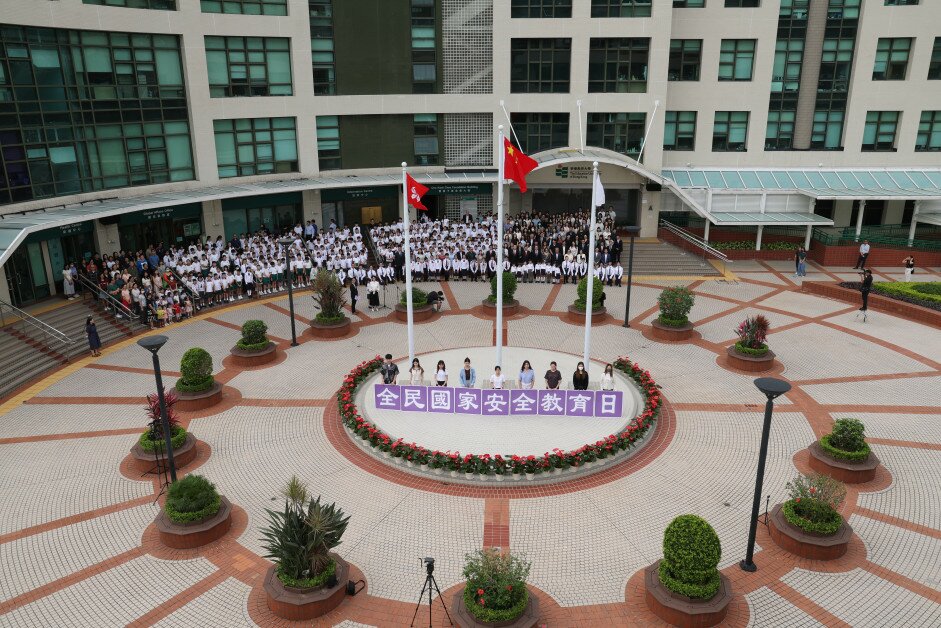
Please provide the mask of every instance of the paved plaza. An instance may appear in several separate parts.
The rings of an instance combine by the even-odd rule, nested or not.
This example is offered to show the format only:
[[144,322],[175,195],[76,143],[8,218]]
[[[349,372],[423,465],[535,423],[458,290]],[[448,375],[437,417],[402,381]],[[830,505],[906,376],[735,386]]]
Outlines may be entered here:
[[[156,484],[129,467],[127,452],[145,426],[144,395],[155,390],[149,357],[132,339],[107,348],[100,358],[84,358],[43,379],[0,407],[0,626],[284,626],[266,607],[262,582],[267,566],[260,539],[266,508],[280,508],[278,489],[294,473],[352,517],[339,551],[369,587],[317,622],[316,626],[408,626],[425,576],[418,557],[435,556],[437,581],[448,600],[460,585],[464,554],[486,546],[507,547],[533,561],[530,583],[539,598],[546,626],[663,626],[644,606],[642,569],[662,556],[663,529],[677,514],[698,513],[714,526],[722,542],[721,570],[731,578],[736,596],[724,626],[941,626],[941,330],[877,312],[857,321],[855,305],[801,293],[790,262],[745,262],[724,280],[641,280],[633,287],[629,329],[622,328],[626,289],[606,288],[609,316],[592,330],[592,375],[621,355],[650,370],[669,405],[641,454],[576,481],[528,487],[522,482],[469,486],[414,476],[371,457],[348,440],[337,413],[335,395],[347,371],[381,353],[407,357],[406,327],[384,312],[358,312],[351,337],[329,342],[305,337],[292,349],[286,296],[246,302],[159,331],[170,338],[161,355],[166,383],[176,381],[181,353],[197,345],[212,353],[217,380],[226,386],[223,404],[180,416],[201,443],[196,460],[184,469],[207,476],[234,505],[233,528],[223,539],[198,550],[169,550],[159,544],[154,528]],[[736,564],[745,554],[764,399],[749,375],[727,368],[722,358],[745,314],[764,313],[773,324],[769,342],[781,365],[774,374],[792,383],[792,390],[777,401],[763,493],[783,502],[786,482],[808,466],[805,448],[842,416],[862,419],[873,450],[884,464],[875,481],[849,490],[841,512],[856,531],[847,554],[832,562],[802,560],[776,547],[763,524],[758,526],[757,573],[743,573]],[[429,374],[440,352],[456,377],[459,355],[472,350],[479,383],[492,373],[485,347],[493,346],[494,323],[479,306],[488,289],[482,283],[433,284],[448,300],[441,314],[415,327],[416,350]],[[572,360],[583,352],[583,328],[564,320],[575,287],[522,284],[517,294],[523,310],[505,321],[513,359],[530,347],[539,385],[546,355],[558,353],[568,382]],[[697,299],[690,316],[701,336],[687,343],[659,343],[644,335],[656,313],[656,296],[666,283],[689,285]],[[265,367],[244,370],[224,363],[242,321],[262,318],[284,357]],[[454,449],[525,437],[525,431],[473,434],[465,426],[455,430]],[[295,293],[300,334],[314,314],[309,291]],[[383,426],[391,433],[405,425],[412,440],[421,438],[417,415]],[[561,448],[576,447],[580,434],[556,420]],[[437,428],[431,445],[445,450],[448,430]],[[809,270],[823,280],[837,277],[813,263]],[[436,600],[435,625],[447,625]],[[508,380],[515,378],[519,364],[506,364]],[[584,433],[581,443],[599,438],[596,430]],[[941,279],[941,268],[922,273]],[[415,625],[427,625],[427,608]]]

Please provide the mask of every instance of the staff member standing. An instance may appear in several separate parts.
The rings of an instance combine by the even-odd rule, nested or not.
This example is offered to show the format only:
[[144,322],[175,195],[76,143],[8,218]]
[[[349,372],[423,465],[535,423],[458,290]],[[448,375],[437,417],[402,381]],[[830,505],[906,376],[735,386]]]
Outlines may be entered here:
[[473,388],[476,382],[476,371],[471,366],[470,358],[465,358],[464,363],[464,367],[459,374],[459,380],[462,387],[469,388]]
[[352,314],[356,314],[356,303],[358,299],[358,289],[355,280],[351,280],[350,285],[350,290],[351,310]]
[[863,322],[866,322],[868,309],[868,298],[872,287],[873,279],[871,270],[867,269],[864,272],[863,280],[860,288],[862,300],[862,306],[859,311],[863,312]]
[[559,389],[562,377],[561,373],[557,368],[557,363],[553,360],[550,364],[550,368],[546,373],[544,377],[547,389],[554,390]]
[[863,270],[870,252],[870,246],[867,239],[860,247],[859,252],[859,256],[855,266],[852,268],[856,269]]
[[496,366],[493,374],[490,378],[490,384],[492,389],[503,389],[505,384],[505,376],[502,375],[502,371],[500,366]]
[[588,374],[585,368],[584,363],[580,361],[577,365],[576,371],[573,375],[573,388],[576,390],[588,390]]
[[393,385],[397,383],[397,379],[399,372],[398,366],[392,362],[392,355],[387,353],[384,357],[384,361],[380,369],[380,371],[384,384]]
[[911,282],[911,275],[913,274],[915,267],[915,261],[914,256],[910,255],[903,260],[904,270],[904,282]]

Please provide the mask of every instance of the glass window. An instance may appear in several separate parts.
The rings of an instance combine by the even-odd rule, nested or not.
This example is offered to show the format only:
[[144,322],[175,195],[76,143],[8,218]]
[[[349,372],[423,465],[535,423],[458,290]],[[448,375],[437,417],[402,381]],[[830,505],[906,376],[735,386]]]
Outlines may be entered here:
[[569,93],[571,56],[571,39],[566,38],[546,39],[526,39],[516,38],[511,40],[511,93]]
[[339,131],[339,116],[317,116],[317,120],[316,124],[317,130],[318,159],[320,170],[335,170],[341,168],[340,140]]
[[860,10],[861,0],[829,0],[828,5],[828,20],[858,19]]
[[589,65],[589,92],[620,93],[632,92],[637,93],[646,92],[650,40],[646,38],[592,38],[590,42]]
[[811,140],[811,149],[839,149],[842,145],[842,137],[844,116],[844,112],[835,110],[827,111],[823,110],[819,110],[814,112],[814,117]]
[[236,37],[205,36],[205,45],[211,97],[279,96],[293,94],[289,42],[287,38]]
[[176,0],[82,0],[83,4],[111,6],[129,8],[167,10],[176,10]]
[[851,38],[828,39],[824,40],[821,60],[820,75],[818,86],[818,92],[836,92],[843,93],[847,92],[851,70],[855,41]]
[[438,58],[436,40],[436,33],[437,25],[435,0],[411,0],[411,25],[413,93],[433,93],[438,92]]
[[652,0],[592,0],[591,9],[591,17],[595,18],[618,17],[651,17]]
[[511,18],[570,18],[572,15],[572,0],[512,0],[511,7]]
[[776,43],[776,49],[774,61],[771,89],[772,92],[797,92],[799,88],[804,45],[803,39],[779,39]]
[[701,8],[705,7],[705,0],[673,0],[673,8]]
[[697,111],[666,111],[665,118],[665,128],[663,144],[663,150],[695,150]]
[[749,116],[749,111],[715,111],[713,138],[713,152],[738,151],[746,151]]
[[766,134],[765,150],[788,150],[792,148],[795,118],[795,111],[786,110],[784,111],[769,111]]
[[796,20],[806,20],[808,15],[809,7],[809,0],[781,0],[779,12],[779,16]]
[[935,37],[932,54],[929,67],[928,78],[930,80],[941,80],[941,37]]
[[287,0],[201,0],[201,11],[205,13],[214,13],[260,15],[270,15],[283,16],[287,15]]
[[311,41],[314,91],[315,95],[333,95],[337,93],[332,0],[309,0],[309,22],[311,33]]
[[725,0],[725,7],[730,8],[754,8],[760,6],[760,0]]
[[415,161],[416,165],[438,165],[440,160],[439,151],[439,127],[437,114],[416,114],[413,121],[414,127],[414,141]]
[[721,46],[718,79],[722,81],[750,81],[752,78],[755,55],[756,39],[742,39],[740,40],[722,40]]
[[912,42],[912,38],[879,38],[872,79],[877,80],[904,80],[908,63]]
[[891,151],[895,150],[896,135],[900,112],[896,111],[871,111],[867,113],[862,146],[862,151]]
[[549,149],[568,146],[569,124],[569,117],[567,113],[528,113],[512,112],[511,117],[514,133],[520,144],[519,149],[529,155]]
[[941,111],[923,111],[921,115],[915,147],[915,150],[920,152],[929,151],[941,151]]
[[587,120],[587,143],[592,146],[596,146],[615,151],[636,159],[639,154],[645,131],[646,114],[642,112],[589,113]]
[[218,169],[220,178],[278,173],[294,172],[298,171],[295,118],[283,117],[281,118],[254,118],[215,120],[214,127]]
[[671,39],[668,72],[668,81],[698,81],[700,77],[701,54],[702,48],[702,40],[684,39]]
[[919,0],[885,0],[884,3],[885,6],[910,6],[919,4]]

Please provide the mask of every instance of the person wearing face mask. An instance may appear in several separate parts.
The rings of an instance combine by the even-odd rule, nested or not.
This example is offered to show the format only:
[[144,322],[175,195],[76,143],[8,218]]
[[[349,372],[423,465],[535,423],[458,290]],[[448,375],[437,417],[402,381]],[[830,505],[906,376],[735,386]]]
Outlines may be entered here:
[[580,361],[577,365],[575,373],[573,375],[573,388],[576,390],[588,390],[588,374],[585,368],[584,363]]

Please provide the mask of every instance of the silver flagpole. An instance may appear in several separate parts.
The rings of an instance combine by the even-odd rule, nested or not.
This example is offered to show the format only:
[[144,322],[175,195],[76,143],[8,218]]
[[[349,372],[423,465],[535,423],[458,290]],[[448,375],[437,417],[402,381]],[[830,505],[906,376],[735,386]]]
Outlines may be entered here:
[[596,222],[596,195],[598,171],[598,164],[596,160],[593,164],[591,205],[590,233],[589,238],[588,267],[586,277],[586,315],[584,345],[584,360],[586,374],[589,370],[591,341],[591,329],[593,302],[594,261]]
[[496,306],[496,355],[495,366],[502,366],[503,329],[503,274],[504,202],[504,163],[506,150],[504,146],[504,128],[502,124],[498,128],[499,133],[498,138],[499,153],[498,166],[498,196],[497,200],[498,208],[497,243]]
[[403,208],[404,212],[403,225],[405,268],[406,299],[407,311],[407,326],[408,348],[409,360],[408,364],[410,369],[415,356],[414,341],[413,314],[413,303],[411,269],[411,260],[409,234],[410,213],[408,199],[408,192],[406,178],[406,162],[402,162]]

